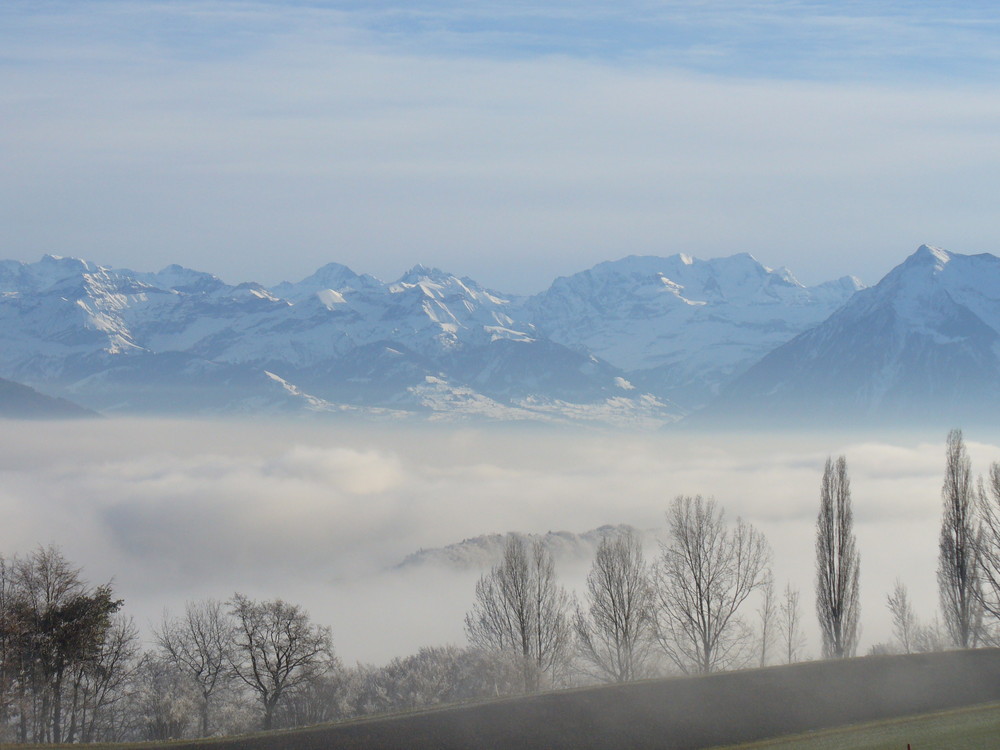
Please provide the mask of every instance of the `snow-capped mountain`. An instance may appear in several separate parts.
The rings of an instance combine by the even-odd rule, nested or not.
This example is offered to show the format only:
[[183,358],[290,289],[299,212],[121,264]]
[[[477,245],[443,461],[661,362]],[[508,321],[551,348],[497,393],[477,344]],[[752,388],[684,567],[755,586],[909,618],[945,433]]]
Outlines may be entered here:
[[683,254],[664,258],[635,256],[604,263],[572,276],[557,279],[548,290],[527,300],[525,310],[539,331],[560,344],[590,352],[626,372],[631,383],[690,408],[704,406],[720,388],[774,348],[824,320],[864,285],[850,276],[815,287],[804,287],[786,268],[769,269],[746,253],[726,258],[699,260]]
[[270,290],[253,283],[231,286],[208,274],[172,265],[157,273],[105,268],[81,260],[48,256],[33,265],[10,261],[0,264],[0,374],[67,395],[95,408],[118,411],[190,411],[209,413],[273,410],[374,414],[395,417],[416,411],[475,417],[553,421],[618,421],[661,424],[677,418],[681,410],[631,386],[617,369],[588,353],[574,350],[540,336],[506,297],[436,269],[417,266],[390,284],[332,263],[301,282],[281,284]]
[[748,424],[776,421],[823,424],[862,420],[892,423],[919,422],[947,425],[995,420],[1000,414],[1000,258],[989,254],[963,255],[924,245],[873,287],[860,292],[826,321],[773,351],[739,378],[695,421],[710,422],[737,418]]

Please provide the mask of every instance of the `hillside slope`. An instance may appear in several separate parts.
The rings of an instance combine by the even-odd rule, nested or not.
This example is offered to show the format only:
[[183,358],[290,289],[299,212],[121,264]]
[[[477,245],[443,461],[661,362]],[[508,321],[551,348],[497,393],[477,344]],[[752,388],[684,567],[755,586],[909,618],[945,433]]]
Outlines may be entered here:
[[983,650],[804,663],[785,667],[576,690],[277,733],[220,740],[171,743],[173,750],[274,750],[279,747],[294,750],[360,749],[460,750],[496,748],[594,750],[634,749],[687,750],[755,740],[816,729],[1000,700],[1000,648]]
[[47,396],[27,386],[8,380],[0,379],[0,418],[29,419],[51,419],[96,417],[96,413],[86,409],[64,399]]

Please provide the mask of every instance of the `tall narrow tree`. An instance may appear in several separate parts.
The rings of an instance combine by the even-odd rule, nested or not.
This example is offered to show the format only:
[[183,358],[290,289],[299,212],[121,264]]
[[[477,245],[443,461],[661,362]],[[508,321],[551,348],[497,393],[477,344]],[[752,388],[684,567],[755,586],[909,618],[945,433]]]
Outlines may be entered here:
[[942,489],[943,511],[939,545],[939,562],[937,574],[941,607],[948,633],[954,645],[963,648],[975,647],[978,642],[982,621],[982,605],[979,548],[982,533],[975,506],[970,461],[965,447],[961,429],[950,430],[947,440],[945,477]]
[[786,585],[779,608],[779,619],[778,628],[782,638],[782,648],[787,663],[791,664],[799,660],[801,656],[801,650],[805,644],[805,637],[801,630],[801,616],[799,608],[800,593],[798,589],[793,589],[790,583]]
[[837,460],[827,459],[822,480],[820,509],[817,522],[816,552],[817,556],[816,602],[817,614],[822,634],[823,654],[824,658],[841,658],[855,655],[859,633],[859,579],[860,563],[853,526],[853,516],[850,487],[845,456],[840,456]]
[[773,574],[769,570],[761,589],[761,598],[760,605],[757,611],[759,626],[759,663],[761,667],[766,666],[771,656],[771,645],[775,638],[778,615],[778,605],[775,595]]

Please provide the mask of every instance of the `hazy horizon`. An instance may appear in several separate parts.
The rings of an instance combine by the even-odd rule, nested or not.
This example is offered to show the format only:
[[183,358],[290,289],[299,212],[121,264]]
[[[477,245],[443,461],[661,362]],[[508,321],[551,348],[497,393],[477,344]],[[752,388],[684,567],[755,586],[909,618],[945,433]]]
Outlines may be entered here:
[[770,267],[787,266],[810,286],[849,272],[871,284],[923,242],[967,254],[1000,249],[992,199],[1000,188],[997,30],[991,7],[971,1],[906,8],[881,0],[858,2],[601,3],[594,0],[556,0],[527,4],[458,3],[451,0],[364,3],[215,0],[196,4],[121,0],[59,0],[42,4],[11,2],[0,8],[0,108],[5,124],[0,199],[0,243],[6,256],[31,261],[45,252],[86,257],[118,267],[178,263],[211,271],[232,284],[252,279],[268,285],[300,277],[333,260],[384,279],[419,262],[516,294],[540,291],[552,279],[622,255],[686,253],[707,259],[748,251]]

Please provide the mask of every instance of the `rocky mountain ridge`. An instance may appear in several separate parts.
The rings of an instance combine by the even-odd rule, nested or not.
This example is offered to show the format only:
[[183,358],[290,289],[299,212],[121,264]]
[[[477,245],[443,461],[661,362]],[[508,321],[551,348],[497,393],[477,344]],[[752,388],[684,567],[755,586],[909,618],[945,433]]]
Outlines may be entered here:
[[627,372],[632,383],[693,410],[709,403],[721,387],[780,344],[824,320],[865,285],[850,275],[815,287],[805,287],[785,268],[769,269],[746,252],[725,258],[701,260],[682,254],[665,258],[637,256],[606,262],[572,276],[557,279],[547,291],[528,299],[524,307],[539,330],[560,344],[589,351]]
[[990,254],[964,255],[924,245],[875,285],[856,294],[826,321],[775,349],[729,385],[697,421],[754,424],[765,418],[769,424],[934,424],[942,427],[985,422],[993,423],[1000,414],[1000,259]]
[[820,319],[861,285],[854,280],[806,289],[786,270],[771,271],[746,254],[705,262],[686,257],[625,258],[555,282],[548,291],[527,299],[509,297],[466,279],[418,265],[388,284],[332,262],[301,281],[267,287],[251,282],[230,286],[211,274],[172,265],[154,273],[110,268],[79,259],[46,256],[36,263],[0,261],[0,374],[111,413],[222,413],[295,412],[353,414],[381,418],[431,417],[628,424],[654,427],[675,421],[707,399],[712,389],[749,365],[761,353]]

